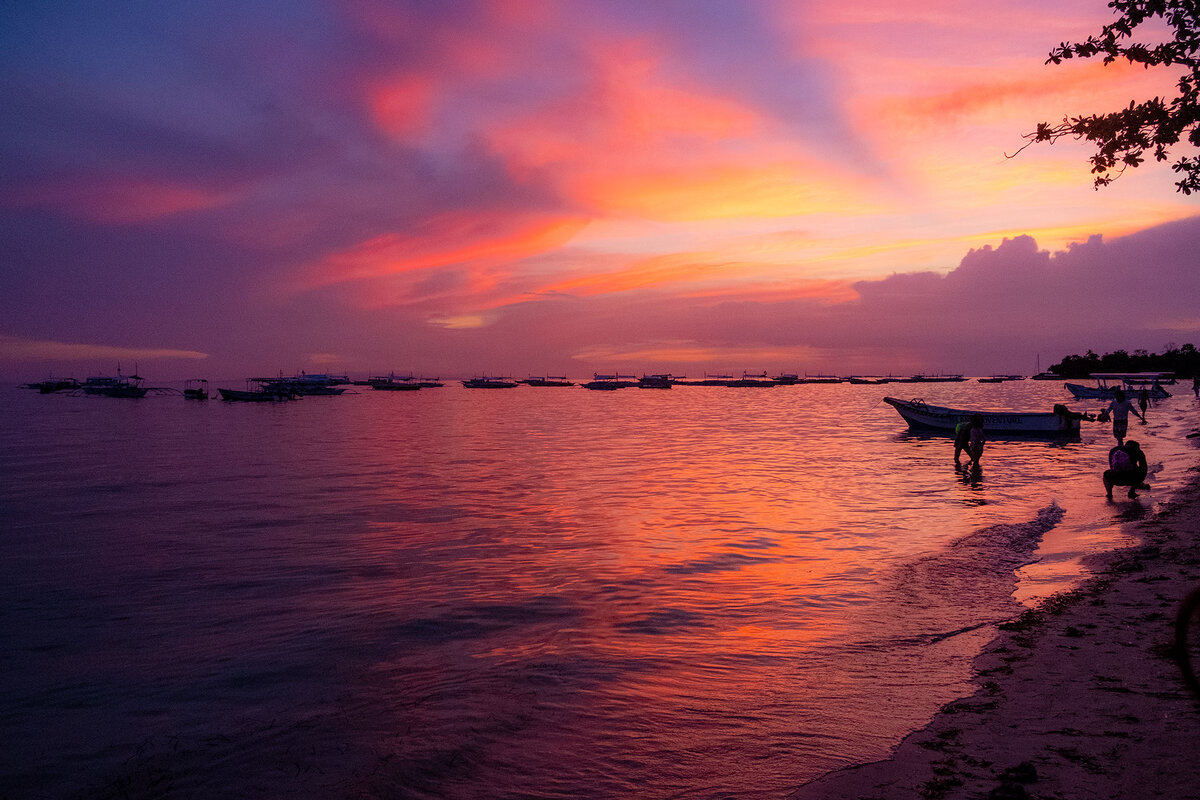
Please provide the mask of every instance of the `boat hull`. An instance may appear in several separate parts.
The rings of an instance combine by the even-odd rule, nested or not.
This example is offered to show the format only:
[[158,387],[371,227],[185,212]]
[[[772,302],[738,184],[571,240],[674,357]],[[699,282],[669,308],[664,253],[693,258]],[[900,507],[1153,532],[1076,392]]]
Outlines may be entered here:
[[[1115,397],[1115,393],[1119,387],[1102,387],[1086,386],[1069,382],[1064,384],[1068,391],[1077,399],[1111,399]],[[1127,396],[1135,397],[1142,388],[1149,389],[1149,396],[1153,399],[1164,399],[1172,396],[1159,386],[1131,386],[1124,389]]]
[[510,389],[519,386],[516,382],[500,380],[501,379],[472,379],[462,381],[463,388],[482,389]]
[[95,396],[102,396],[118,398],[142,398],[147,394],[148,389],[140,387],[130,386],[106,386],[102,387],[84,387],[85,394]]
[[929,405],[920,400],[906,401],[885,396],[884,401],[892,405],[908,424],[910,430],[952,435],[960,422],[969,421],[976,412],[983,417],[985,433],[992,436],[1077,437],[1080,432],[1080,416],[1072,413],[1040,412],[1017,412],[956,409]]

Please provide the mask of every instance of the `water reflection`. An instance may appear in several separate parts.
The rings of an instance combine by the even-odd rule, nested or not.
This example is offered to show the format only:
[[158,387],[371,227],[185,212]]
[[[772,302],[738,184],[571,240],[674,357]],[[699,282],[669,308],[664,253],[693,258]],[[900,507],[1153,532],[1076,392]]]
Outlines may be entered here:
[[[832,385],[762,391],[699,388],[660,392],[422,391],[402,400],[377,392],[268,407],[71,403],[72,398],[27,398],[3,423],[4,503],[12,529],[0,545],[0,632],[7,689],[0,712],[14,742],[3,768],[9,784],[62,794],[162,771],[210,796],[261,786],[303,797],[361,793],[412,796],[779,796],[806,778],[851,758],[874,758],[959,690],[990,623],[1014,612],[1012,571],[1041,548],[1041,562],[1021,572],[1034,593],[1071,579],[1077,554],[1117,541],[1115,523],[1149,511],[1182,476],[1185,457],[1165,409],[1142,436],[1156,476],[1144,504],[1105,506],[1098,471],[1112,438],[1092,427],[1076,442],[990,440],[982,475],[954,473],[949,439],[909,435],[875,387]],[[1040,408],[1060,400],[1057,388],[1029,384],[997,390],[955,385],[930,402]]]

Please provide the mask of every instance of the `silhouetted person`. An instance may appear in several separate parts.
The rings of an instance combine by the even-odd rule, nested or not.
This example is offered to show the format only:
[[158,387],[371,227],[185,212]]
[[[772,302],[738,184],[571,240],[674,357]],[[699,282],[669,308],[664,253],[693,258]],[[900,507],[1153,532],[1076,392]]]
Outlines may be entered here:
[[1200,398],[1200,376],[1193,377],[1193,390],[1196,397]]
[[1125,392],[1121,389],[1115,389],[1114,398],[1104,411],[1112,415],[1113,433],[1119,445],[1123,444],[1128,429],[1128,416],[1131,412],[1145,422],[1144,415],[1140,414],[1134,406],[1126,397]]
[[968,450],[970,438],[971,420],[967,419],[960,422],[955,426],[954,445],[954,459],[956,467],[961,465],[961,454]]
[[983,416],[975,413],[972,417],[968,435],[967,451],[970,461],[970,465],[975,469],[980,469],[980,458],[982,454],[985,439],[983,427]]
[[1143,422],[1145,422],[1145,414],[1150,402],[1150,393],[1148,389],[1143,387],[1139,393],[1138,403],[1141,413]]
[[1148,469],[1145,455],[1136,441],[1131,440],[1126,443],[1112,448],[1109,453],[1109,469],[1103,473],[1103,479],[1108,499],[1112,499],[1112,490],[1114,486],[1129,486],[1128,497],[1132,499],[1137,497],[1136,489],[1144,482]]

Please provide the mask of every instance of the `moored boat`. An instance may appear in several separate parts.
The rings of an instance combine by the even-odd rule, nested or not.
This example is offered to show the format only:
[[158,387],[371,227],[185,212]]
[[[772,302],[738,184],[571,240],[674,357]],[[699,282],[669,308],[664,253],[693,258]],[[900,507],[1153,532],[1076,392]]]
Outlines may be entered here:
[[612,375],[604,374],[594,373],[593,380],[582,384],[584,389],[603,391],[634,387],[638,386],[638,382],[635,376],[631,375],[611,374]]
[[462,381],[462,385],[466,388],[499,389],[515,388],[518,384],[514,381],[499,377],[493,377],[481,376]]
[[1080,431],[1080,420],[1092,418],[1056,404],[1050,412],[1027,412],[974,409],[957,409],[926,404],[923,399],[902,400],[886,396],[883,401],[893,406],[913,431],[953,434],[956,426],[961,422],[970,421],[974,414],[979,414],[983,417],[985,434],[996,436],[1078,436]]
[[182,392],[184,399],[205,400],[209,398],[208,381],[204,379],[190,379],[185,382]]
[[922,373],[918,373],[908,377],[895,379],[895,382],[904,383],[936,383],[959,382],[965,381],[964,375],[958,374],[941,374],[929,375]]
[[273,378],[256,378],[250,379],[263,385],[265,390],[274,390],[282,392],[290,392],[302,396],[326,396],[341,395],[346,391],[345,385],[351,384],[347,376],[318,373],[309,374],[302,371],[299,375],[289,376],[280,376]]
[[25,384],[24,388],[34,389],[43,394],[55,393],[62,391],[73,391],[79,388],[81,384],[77,379],[71,378],[65,379],[49,379],[34,383]]
[[780,385],[776,380],[767,377],[766,372],[755,374],[751,374],[744,372],[742,378],[725,382],[725,386],[736,388],[767,388]]
[[362,385],[370,386],[373,390],[390,391],[414,391],[422,389],[422,384],[410,376],[402,377],[396,376],[393,372],[386,376],[376,376],[370,377]]
[[85,394],[89,395],[119,398],[143,398],[149,390],[141,385],[142,378],[138,375],[123,376],[118,368],[117,376],[96,376],[87,378],[80,387]]
[[670,374],[660,374],[644,375],[637,381],[637,387],[645,389],[670,389],[673,381]]
[[522,384],[533,387],[570,387],[575,386],[575,383],[567,380],[565,376],[532,376],[518,382]]
[[[266,384],[260,383],[257,388],[248,388],[244,390],[227,389],[218,387],[218,392],[223,400],[235,402],[278,402],[298,399],[299,395],[295,392],[277,384]],[[249,387],[250,380],[246,383]]]
[[1160,386],[1162,381],[1172,377],[1172,373],[1162,372],[1143,372],[1139,373],[1093,373],[1089,376],[1095,381],[1094,387],[1068,382],[1063,385],[1076,399],[1112,399],[1119,388],[1123,388],[1127,395],[1135,394],[1145,388],[1152,399],[1165,399],[1172,395]]

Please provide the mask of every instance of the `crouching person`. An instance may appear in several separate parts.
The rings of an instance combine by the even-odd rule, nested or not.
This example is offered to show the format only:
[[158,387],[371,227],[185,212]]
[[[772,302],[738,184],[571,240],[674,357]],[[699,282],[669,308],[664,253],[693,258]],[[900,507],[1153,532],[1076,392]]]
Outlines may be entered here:
[[1145,480],[1148,469],[1145,455],[1136,441],[1131,440],[1111,449],[1109,455],[1109,469],[1102,474],[1107,497],[1111,500],[1113,486],[1129,486],[1128,498],[1137,498],[1136,490]]

